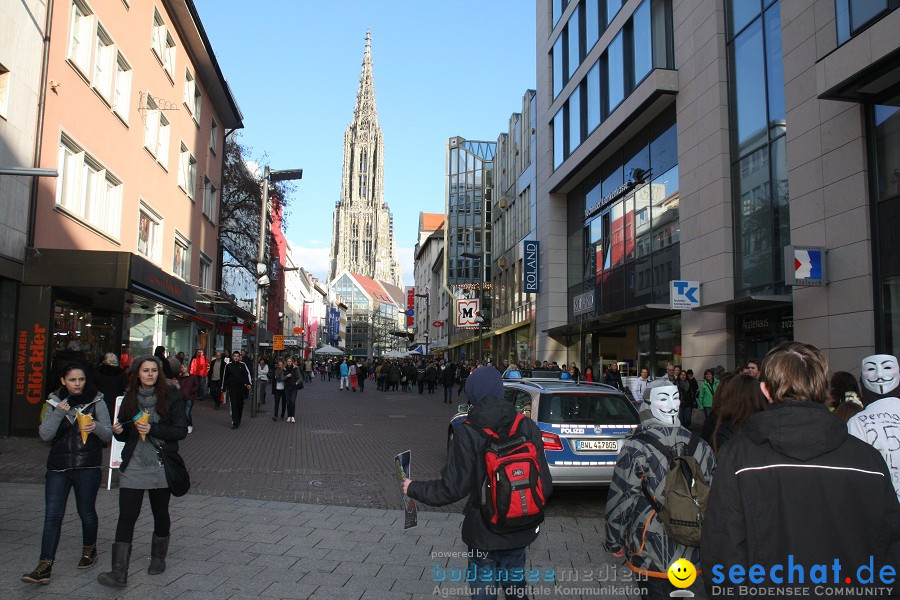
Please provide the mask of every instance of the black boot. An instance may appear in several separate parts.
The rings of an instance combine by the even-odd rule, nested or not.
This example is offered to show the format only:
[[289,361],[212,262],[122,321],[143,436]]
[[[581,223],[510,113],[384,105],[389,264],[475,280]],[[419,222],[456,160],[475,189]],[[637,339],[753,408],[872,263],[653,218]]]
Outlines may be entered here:
[[35,569],[28,573],[23,574],[20,580],[26,583],[37,583],[47,585],[50,581],[52,570],[53,559],[41,559]]
[[131,543],[115,542],[112,547],[112,571],[100,574],[97,579],[100,584],[106,586],[123,588],[127,586],[128,569],[130,560],[131,548]]
[[151,561],[148,570],[148,574],[153,575],[161,574],[165,571],[166,567],[165,559],[167,554],[170,536],[162,537],[158,537],[153,533],[151,547]]
[[92,545],[84,545],[83,548],[82,556],[77,566],[78,570],[85,570],[91,568],[96,564],[98,555],[96,548],[96,544]]

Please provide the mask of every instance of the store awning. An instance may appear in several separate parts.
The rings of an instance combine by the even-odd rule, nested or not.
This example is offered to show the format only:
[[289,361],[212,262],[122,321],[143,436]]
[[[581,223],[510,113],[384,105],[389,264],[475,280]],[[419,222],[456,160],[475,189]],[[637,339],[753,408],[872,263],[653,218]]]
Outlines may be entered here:
[[585,316],[583,321],[577,321],[542,331],[561,343],[566,343],[568,338],[579,335],[581,332],[592,331],[609,327],[619,327],[636,322],[673,315],[679,312],[671,309],[667,304],[644,304],[622,310],[591,317]]

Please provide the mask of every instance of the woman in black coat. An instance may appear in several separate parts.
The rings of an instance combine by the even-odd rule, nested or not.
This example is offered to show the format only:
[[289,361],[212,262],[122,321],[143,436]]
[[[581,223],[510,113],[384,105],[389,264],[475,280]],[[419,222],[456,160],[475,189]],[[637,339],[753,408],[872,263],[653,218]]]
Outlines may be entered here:
[[140,514],[145,490],[148,495],[153,515],[154,527],[151,543],[151,560],[148,571],[151,576],[165,571],[171,521],[168,509],[171,493],[160,453],[177,453],[179,441],[187,436],[187,420],[184,401],[178,390],[162,375],[164,362],[155,357],[144,357],[133,363],[129,386],[112,429],[116,439],[124,444],[120,469],[119,514],[112,554],[112,571],[98,575],[98,582],[109,587],[126,587],[135,524]]
[[94,372],[91,379],[92,382],[103,395],[104,399],[109,415],[114,414],[116,398],[124,394],[128,384],[128,375],[120,368],[118,357],[113,353],[106,353],[102,363]]

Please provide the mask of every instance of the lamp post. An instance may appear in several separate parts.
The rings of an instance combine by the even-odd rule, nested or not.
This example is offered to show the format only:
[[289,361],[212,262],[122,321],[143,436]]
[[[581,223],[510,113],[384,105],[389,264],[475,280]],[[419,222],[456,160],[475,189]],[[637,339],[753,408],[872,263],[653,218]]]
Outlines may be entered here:
[[[262,321],[262,289],[270,284],[270,279],[267,273],[268,268],[264,261],[267,238],[269,191],[269,184],[281,181],[302,179],[302,169],[288,170],[273,170],[267,165],[264,169],[262,186],[263,190],[260,209],[260,223],[257,262],[257,289],[255,310],[256,324],[256,334],[254,338],[254,350],[253,359],[258,365],[259,355],[259,349]],[[254,385],[252,389],[251,408],[251,418],[255,418],[257,414],[259,395],[259,385]]]
[[427,293],[421,294],[415,294],[416,297],[424,298],[425,300],[426,307],[425,330],[424,334],[425,342],[425,355],[428,356],[429,352],[428,339],[429,341],[430,315],[430,302],[429,293],[425,292]]

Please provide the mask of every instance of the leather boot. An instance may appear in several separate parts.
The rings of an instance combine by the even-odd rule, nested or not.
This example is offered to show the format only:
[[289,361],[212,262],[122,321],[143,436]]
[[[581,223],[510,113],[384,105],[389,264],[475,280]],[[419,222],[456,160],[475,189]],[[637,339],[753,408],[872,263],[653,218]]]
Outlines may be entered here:
[[166,567],[165,559],[167,554],[170,536],[163,537],[159,537],[153,534],[151,545],[151,561],[148,570],[148,574],[153,575],[161,574],[165,571]]
[[117,542],[112,545],[112,571],[100,574],[97,579],[100,584],[109,587],[117,587],[121,588],[126,587],[127,581],[131,550],[131,544]]

